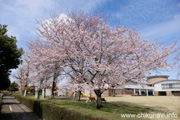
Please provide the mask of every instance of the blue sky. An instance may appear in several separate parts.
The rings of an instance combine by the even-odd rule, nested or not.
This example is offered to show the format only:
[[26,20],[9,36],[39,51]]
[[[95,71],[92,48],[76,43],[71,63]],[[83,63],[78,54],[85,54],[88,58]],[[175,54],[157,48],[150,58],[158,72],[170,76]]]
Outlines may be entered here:
[[[127,27],[137,28],[141,35],[141,38],[149,39],[152,41],[156,41],[160,43],[160,44],[164,44],[168,45],[172,43],[176,40],[180,41],[180,0],[0,0],[0,24],[4,24],[8,25],[8,34],[11,35],[16,36],[18,41],[18,47],[22,47],[25,51],[26,49],[25,42],[33,39],[37,36],[34,31],[37,26],[35,19],[42,20],[49,18],[51,14],[67,13],[67,10],[83,10],[87,13],[93,13],[95,14],[102,13],[103,15],[107,15],[108,19],[111,19],[110,24],[113,26],[119,25],[123,25]],[[161,72],[162,75],[169,75],[171,79],[177,79],[177,69],[172,70],[174,71],[168,72]],[[174,56],[170,56],[167,60],[171,63],[173,62]],[[158,73],[152,73],[152,75],[156,75]],[[176,46],[180,46],[179,42]]]

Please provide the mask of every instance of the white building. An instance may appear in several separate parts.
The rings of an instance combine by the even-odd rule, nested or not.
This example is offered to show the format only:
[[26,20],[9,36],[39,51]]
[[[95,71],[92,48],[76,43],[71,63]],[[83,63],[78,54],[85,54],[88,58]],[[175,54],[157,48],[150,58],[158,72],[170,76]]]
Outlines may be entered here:
[[[129,82],[116,89],[115,90],[115,94],[116,96],[129,95],[135,95],[152,96],[180,96],[180,80],[168,80],[168,77],[170,77],[165,75],[161,75],[159,76],[151,76],[147,78],[147,83],[145,84],[140,85],[135,82]],[[111,96],[113,95],[113,91],[112,89],[108,89],[102,94],[105,96]],[[93,94],[92,92],[92,96],[95,96],[94,92]]]
[[157,96],[180,96],[180,80],[168,80],[168,77],[170,77],[165,75],[162,75],[158,76],[151,76],[147,78],[147,84],[145,84],[141,86],[142,85],[138,85],[135,83],[127,83],[124,87],[124,89],[128,89],[133,91],[133,93],[138,93],[136,94],[141,95],[145,93],[148,97],[150,95]]

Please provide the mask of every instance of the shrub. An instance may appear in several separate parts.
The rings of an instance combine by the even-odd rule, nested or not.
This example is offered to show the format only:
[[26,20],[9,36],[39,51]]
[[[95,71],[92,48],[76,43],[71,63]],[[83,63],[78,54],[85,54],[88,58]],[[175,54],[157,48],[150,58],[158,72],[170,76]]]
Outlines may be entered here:
[[2,102],[3,94],[0,94],[0,112],[1,114],[1,110]]
[[46,120],[104,120],[104,118],[95,118],[89,115],[84,115],[80,113],[73,110],[69,110],[68,108],[62,108],[61,106],[57,105],[54,104],[48,101],[42,100],[37,100],[24,97],[20,95],[15,96],[20,102],[28,107],[35,113],[40,117],[45,119]]

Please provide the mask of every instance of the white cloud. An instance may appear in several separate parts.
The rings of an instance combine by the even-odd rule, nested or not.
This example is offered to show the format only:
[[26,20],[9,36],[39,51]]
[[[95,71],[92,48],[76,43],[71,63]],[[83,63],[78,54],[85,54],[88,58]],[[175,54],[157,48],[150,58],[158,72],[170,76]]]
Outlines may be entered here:
[[5,23],[6,24],[14,24],[17,26],[15,27],[20,27],[24,29],[28,29],[29,30],[33,28],[35,23],[35,18],[42,20],[48,18],[51,14],[67,13],[67,10],[84,10],[87,12],[93,11],[99,5],[103,4],[106,1],[100,0],[93,1],[91,0],[81,0],[77,1],[71,0],[58,0],[60,1],[52,0],[45,0],[47,1],[41,0],[16,0],[12,1],[8,0],[4,2],[1,2],[0,7],[0,21]]
[[17,33],[16,32],[17,30],[13,27],[12,26],[7,28],[8,32],[6,33],[10,36],[12,36],[16,37],[16,38],[19,42],[20,38],[20,35]]
[[5,0],[7,1],[0,2],[0,18],[1,24],[7,24],[10,29],[9,32],[9,34],[17,35],[18,39],[25,37],[26,37],[26,39],[19,40],[22,41],[29,40],[30,38],[27,37],[31,37],[32,38],[34,35],[32,31],[35,31],[36,23],[35,18],[37,18],[39,20],[44,20],[50,17],[51,14],[67,13],[67,10],[84,10],[87,12],[93,11],[99,5],[103,4],[104,1],[102,0],[95,0],[97,1],[87,0],[88,1],[82,0],[77,1],[71,0],[58,0],[60,1],[52,0],[45,0],[47,1],[41,0],[15,0],[13,1],[9,0]]
[[123,14],[119,12],[117,12],[113,14],[113,18],[114,17],[117,19],[122,19],[123,18]]
[[141,36],[142,34],[143,38],[158,38],[163,37],[170,36],[174,34],[180,33],[180,15],[176,15],[175,17],[174,15],[174,19],[170,21],[157,24],[151,26],[147,28],[144,28],[140,30],[141,32]]
[[[17,0],[11,1],[7,0],[7,1],[1,3],[0,6],[0,18],[1,24],[7,24],[8,26],[9,33],[18,37],[18,40],[24,37],[21,36],[34,36],[32,35],[31,35],[31,31],[34,31],[35,23],[35,18],[41,18],[45,16],[47,11],[45,11],[53,8],[53,2],[52,4],[51,0],[46,0],[46,2],[45,2],[42,0],[30,0],[32,1],[26,0]],[[25,39],[20,40],[20,41],[24,41]],[[29,38],[26,39],[27,41]]]
[[180,1],[178,4],[178,7],[180,7]]
[[175,21],[176,20],[180,20],[180,14],[178,14],[174,16]]

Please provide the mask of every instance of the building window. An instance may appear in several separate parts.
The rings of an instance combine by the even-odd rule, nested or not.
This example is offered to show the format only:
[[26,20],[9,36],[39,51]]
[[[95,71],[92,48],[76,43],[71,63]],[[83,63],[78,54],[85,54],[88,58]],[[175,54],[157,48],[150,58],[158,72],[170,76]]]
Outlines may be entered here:
[[180,83],[173,83],[169,84],[161,84],[163,90],[164,89],[171,89],[176,88],[174,89],[179,88],[180,88]]
[[139,94],[139,89],[135,89],[135,93]]

